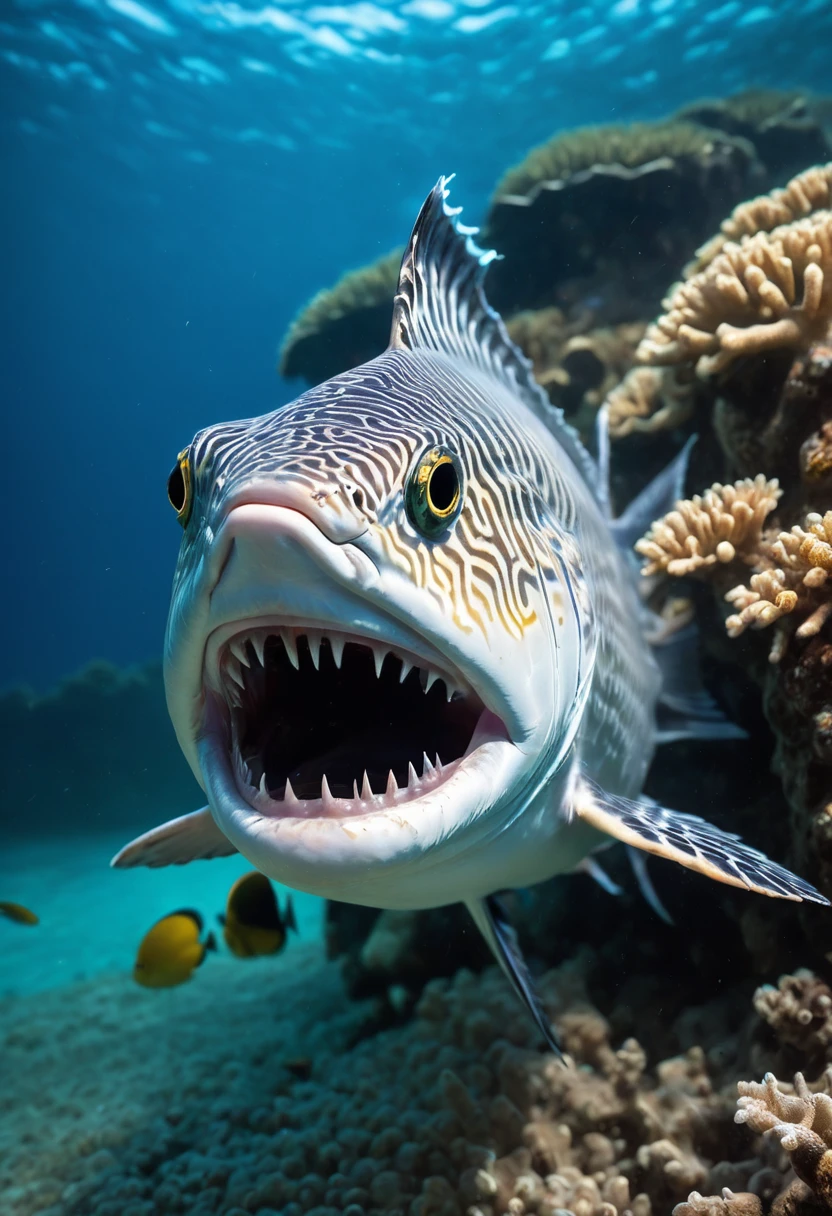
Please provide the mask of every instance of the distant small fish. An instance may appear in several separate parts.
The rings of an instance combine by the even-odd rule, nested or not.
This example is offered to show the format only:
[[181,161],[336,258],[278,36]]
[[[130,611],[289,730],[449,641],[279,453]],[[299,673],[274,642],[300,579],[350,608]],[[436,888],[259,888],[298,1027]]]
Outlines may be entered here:
[[201,940],[203,921],[199,913],[190,909],[183,909],[161,918],[148,932],[140,943],[132,976],[139,985],[151,988],[174,987],[190,979],[194,971],[203,961],[208,950],[217,950],[214,934],[209,933],[205,941]]
[[285,945],[289,929],[298,932],[291,897],[287,899],[285,910],[282,915],[271,883],[267,877],[257,870],[244,875],[235,882],[228,895],[225,914],[218,917],[223,927],[224,940],[233,954],[240,958],[246,958],[279,953]]
[[37,915],[23,905],[17,903],[5,901],[0,901],[0,914],[13,921],[19,924],[33,926],[39,924],[39,919]]

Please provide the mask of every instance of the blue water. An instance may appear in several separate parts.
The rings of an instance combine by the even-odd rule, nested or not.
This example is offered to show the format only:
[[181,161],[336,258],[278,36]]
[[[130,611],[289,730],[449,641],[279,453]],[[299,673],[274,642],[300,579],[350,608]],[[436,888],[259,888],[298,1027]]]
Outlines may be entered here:
[[456,199],[474,221],[503,169],[562,126],[660,116],[694,98],[755,85],[828,89],[832,8],[826,0],[770,4],[643,0],[509,4],[498,0],[417,0],[337,5],[220,0],[5,0],[0,23],[3,266],[2,387],[7,528],[4,532],[4,646],[0,681],[46,687],[95,656],[126,662],[158,655],[179,532],[165,498],[165,479],[177,452],[202,424],[266,411],[296,393],[274,373],[277,345],[292,316],[315,290],[405,239],[420,201],[440,173],[458,172]]

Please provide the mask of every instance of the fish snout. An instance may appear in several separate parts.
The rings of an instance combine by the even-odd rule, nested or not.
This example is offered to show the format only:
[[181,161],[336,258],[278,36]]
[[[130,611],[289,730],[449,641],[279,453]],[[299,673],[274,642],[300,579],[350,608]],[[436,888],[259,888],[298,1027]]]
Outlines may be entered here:
[[339,545],[348,544],[366,532],[370,521],[366,505],[366,496],[361,488],[346,476],[343,480],[330,479],[316,484],[306,480],[284,480],[268,485],[255,485],[248,488],[243,501],[233,504],[283,508],[300,513],[313,523],[328,541]]

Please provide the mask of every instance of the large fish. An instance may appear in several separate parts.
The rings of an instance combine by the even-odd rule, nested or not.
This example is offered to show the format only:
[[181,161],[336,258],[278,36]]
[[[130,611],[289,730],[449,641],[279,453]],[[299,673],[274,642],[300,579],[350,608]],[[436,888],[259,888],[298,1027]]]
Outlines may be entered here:
[[675,734],[727,734],[701,691],[680,688],[680,658],[666,665],[676,673],[664,690],[625,547],[679,490],[680,460],[613,523],[606,503],[604,458],[597,467],[534,380],[529,366],[484,298],[482,281],[489,261],[446,203],[446,179],[441,179],[420,212],[402,263],[389,347],[379,358],[322,384],[269,415],[207,428],[179,456],[168,491],[184,530],[164,647],[167,700],[177,737],[210,805],[141,836],[113,859],[116,866],[171,864],[240,852],[261,872],[290,887],[337,900],[383,908],[424,908],[463,900],[552,1046],[557,1045],[495,894],[574,869],[610,836],[736,886],[788,899],[828,902],[808,884],[698,817],[673,812],[640,795],[657,739],[656,715],[662,696],[678,714]]

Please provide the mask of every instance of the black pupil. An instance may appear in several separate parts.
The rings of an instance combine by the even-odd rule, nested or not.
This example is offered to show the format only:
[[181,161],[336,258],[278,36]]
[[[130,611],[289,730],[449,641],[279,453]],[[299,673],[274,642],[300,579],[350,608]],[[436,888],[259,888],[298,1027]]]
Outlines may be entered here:
[[435,468],[431,476],[429,485],[430,499],[432,504],[437,511],[445,513],[453,504],[458,491],[458,478],[456,470],[450,461],[446,461]]
[[170,474],[167,487],[169,500],[177,512],[181,512],[185,505],[186,491],[184,478],[180,466],[177,464]]

